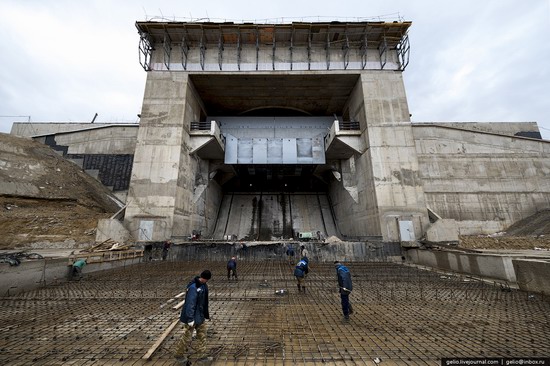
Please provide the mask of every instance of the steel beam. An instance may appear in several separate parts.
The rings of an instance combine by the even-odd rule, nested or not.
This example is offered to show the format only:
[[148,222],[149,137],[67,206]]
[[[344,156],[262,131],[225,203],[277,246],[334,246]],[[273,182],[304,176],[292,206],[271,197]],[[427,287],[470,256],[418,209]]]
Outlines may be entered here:
[[347,30],[346,29],[345,36],[345,42],[342,48],[343,48],[343,55],[344,69],[346,70],[349,64],[349,40],[347,32]]
[[139,50],[139,61],[141,65],[145,71],[151,71],[151,58],[152,52],[154,48],[151,41],[149,33],[142,32],[140,33]]
[[367,52],[368,44],[367,31],[366,26],[361,40],[360,52],[361,58],[361,69],[365,69],[367,62]]
[[308,58],[308,70],[311,70],[311,37],[312,37],[311,33],[311,29],[310,27],[308,34],[308,46],[307,50]]
[[242,49],[241,42],[241,36],[240,27],[238,31],[237,48],[237,63],[238,69],[240,72],[241,68],[241,53]]
[[223,38],[223,32],[221,26],[219,30],[220,31],[219,35],[218,46],[218,62],[220,71],[222,70],[223,58],[224,45]]
[[293,68],[293,43],[294,33],[294,29],[292,26],[291,30],[290,45],[289,49],[290,55],[290,69],[292,72]]
[[276,48],[276,32],[274,28],[272,38],[272,70],[275,70],[275,66]]
[[205,65],[205,57],[206,49],[204,29],[201,29],[200,48],[200,65],[202,70],[204,71]]
[[330,68],[330,40],[329,35],[330,37],[330,33],[327,29],[326,47],[325,45],[326,53],[326,65],[328,71]]
[[260,29],[256,28],[256,70],[258,70],[259,54],[259,30]]
[[400,66],[400,70],[404,71],[407,66],[409,62],[410,48],[410,44],[408,34],[406,34],[401,40],[397,46],[397,50]]
[[378,48],[379,52],[381,69],[384,69],[385,66],[387,61],[387,41],[385,36],[384,36],[381,41]]
[[172,47],[171,44],[171,39],[166,29],[165,30],[163,40],[163,60],[164,64],[169,71],[170,68],[170,59]]
[[184,70],[187,70],[188,54],[190,48],[187,42],[187,31],[185,27],[183,32],[182,39],[180,45],[181,53],[182,61],[181,59],[182,66]]

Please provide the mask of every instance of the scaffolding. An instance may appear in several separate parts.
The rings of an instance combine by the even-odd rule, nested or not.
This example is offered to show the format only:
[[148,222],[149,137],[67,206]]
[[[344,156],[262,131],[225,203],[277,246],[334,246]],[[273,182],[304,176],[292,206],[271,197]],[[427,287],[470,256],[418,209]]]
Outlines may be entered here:
[[[264,65],[260,58],[260,51],[270,49],[269,69],[306,70],[334,70],[365,69],[367,65],[367,50],[377,50],[380,58],[380,69],[387,67],[387,54],[390,50],[398,53],[398,60],[392,68],[403,71],[408,64],[410,49],[408,38],[408,30],[412,23],[404,21],[384,22],[380,21],[358,22],[341,22],[337,21],[314,23],[295,22],[288,24],[258,24],[248,23],[238,24],[231,22],[216,23],[210,22],[165,22],[142,21],[136,23],[140,38],[140,63],[146,71],[152,70],[154,65],[150,62],[155,43],[163,49],[162,63],[158,66],[170,71],[180,65],[182,70],[190,70],[191,64],[197,67],[196,71],[206,71],[207,49],[216,52],[217,71],[241,71],[244,61],[242,55],[244,46],[255,51],[254,70],[263,70]],[[233,48],[236,55],[236,68],[232,70],[223,52]],[[324,49],[324,66],[314,62],[312,52],[315,48]],[[169,63],[173,47],[180,48],[181,63]],[[296,56],[299,49],[303,49],[307,60],[298,60]],[[198,53],[198,65],[190,62],[194,53]],[[280,60],[278,55],[285,55],[289,60]],[[351,58],[356,58],[359,54],[358,62],[350,62]],[[246,65],[250,64],[252,60],[247,60]]]

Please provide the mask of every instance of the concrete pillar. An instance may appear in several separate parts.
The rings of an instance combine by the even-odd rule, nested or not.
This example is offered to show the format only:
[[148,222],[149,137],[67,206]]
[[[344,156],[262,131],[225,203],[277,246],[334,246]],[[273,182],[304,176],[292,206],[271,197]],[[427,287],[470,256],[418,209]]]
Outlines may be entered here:
[[368,203],[368,209],[371,210],[377,207],[378,220],[381,234],[384,240],[395,241],[402,239],[399,230],[399,221],[411,221],[414,228],[414,237],[419,240],[429,223],[422,182],[419,178],[419,166],[415,148],[408,106],[401,72],[391,71],[368,71],[361,74],[361,78],[366,126],[364,135],[368,148],[366,154],[372,171],[369,177],[372,181],[375,199]]
[[[189,82],[188,74],[180,72],[160,72],[150,71],[148,75],[146,84],[137,143],[135,153],[125,218],[125,225],[138,241],[163,240],[177,234],[190,234],[194,225],[196,208],[192,200],[195,182],[195,173],[200,162],[195,161],[188,155],[189,138],[189,125],[192,120],[199,120],[200,112],[200,102]],[[178,223],[176,231],[174,229],[175,215]]]

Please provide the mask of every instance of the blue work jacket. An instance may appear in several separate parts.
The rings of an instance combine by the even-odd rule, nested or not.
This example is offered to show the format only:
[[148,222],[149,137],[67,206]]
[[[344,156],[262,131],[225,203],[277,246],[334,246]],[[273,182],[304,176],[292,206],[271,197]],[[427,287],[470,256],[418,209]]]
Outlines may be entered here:
[[193,321],[195,322],[195,327],[201,324],[207,319],[209,319],[208,300],[208,287],[206,284],[202,284],[199,280],[199,276],[196,276],[188,285],[184,306],[182,309],[180,316],[180,321],[184,323],[189,323]]

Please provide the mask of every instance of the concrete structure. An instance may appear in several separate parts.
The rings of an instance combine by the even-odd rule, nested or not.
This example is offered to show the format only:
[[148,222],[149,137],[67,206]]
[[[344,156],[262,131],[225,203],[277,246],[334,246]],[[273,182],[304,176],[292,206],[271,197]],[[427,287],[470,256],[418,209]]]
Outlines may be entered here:
[[136,143],[138,124],[100,123],[25,123],[15,122],[12,127],[11,134],[29,137],[48,145],[67,159],[72,161],[112,190],[115,195],[122,201],[126,201]]
[[[321,187],[332,203],[331,207],[341,234],[348,237],[380,236],[389,241],[399,241],[399,221],[411,222],[412,237],[420,237],[429,223],[416,160],[407,104],[401,73],[408,61],[408,23],[309,23],[270,25],[138,22],[142,66],[148,71],[148,75],[135,156],[129,204],[126,213],[126,223],[131,231],[146,232],[143,238],[160,239],[171,236],[183,236],[196,229],[210,236],[222,196],[236,187],[223,185],[235,177],[239,180],[238,187],[265,186],[259,176],[264,168],[267,177],[280,176],[279,185],[267,188],[272,192],[296,192],[291,180],[308,179],[311,186]],[[200,149],[191,149],[193,137],[192,124],[220,120],[220,130],[227,140],[218,156],[202,155]],[[337,138],[324,146],[322,130],[337,130],[332,124],[345,125],[351,122],[355,127],[353,146]],[[311,144],[305,147],[307,159],[301,161],[299,139],[310,139]],[[274,166],[288,162],[294,166],[291,175]],[[232,133],[241,132],[233,143],[223,129],[232,121],[229,127]],[[273,123],[258,124],[257,117],[268,117]],[[231,150],[232,146],[238,151],[236,165]],[[336,171],[342,179],[336,180],[331,171]],[[246,160],[246,143],[251,151]],[[384,139],[392,139],[393,145],[386,144]],[[276,120],[284,115],[288,122]],[[391,181],[395,173],[401,178]]]
[[[156,241],[187,238],[194,234],[210,239],[273,240],[297,238],[299,232],[318,233],[319,237],[337,236],[347,240],[375,238],[387,241],[413,243],[424,236],[430,241],[456,241],[459,234],[493,233],[504,230],[513,223],[550,206],[550,142],[541,140],[536,123],[411,123],[402,76],[409,57],[408,22],[390,22],[259,24],[158,22],[137,22],[141,63],[147,74],[140,124],[99,128],[88,124],[71,131],[52,123],[51,135],[47,130],[34,131],[24,124],[15,124],[12,133],[33,136],[73,154],[72,158],[92,160],[101,153],[125,156],[116,170],[124,176],[119,195],[127,195],[124,226],[137,241]],[[107,175],[98,170],[97,177],[103,181]],[[102,160],[100,166],[112,166]]]
[[[60,251],[56,254],[45,254],[43,259],[26,260],[22,260],[20,264],[16,266],[12,266],[7,263],[0,263],[0,293],[4,296],[9,296],[47,286],[56,286],[68,281],[72,268],[70,264],[69,255]],[[84,258],[88,260],[88,264],[83,269],[82,273],[85,274],[136,264],[142,261],[142,252],[138,251],[132,251],[131,253],[113,252],[107,252],[91,254],[84,253],[79,257],[70,256],[76,258]],[[101,261],[101,257],[107,258]],[[50,250],[51,253],[56,250]]]
[[447,272],[459,273],[465,275],[472,275],[490,282],[501,283],[524,291],[545,294],[550,294],[550,285],[548,278],[550,271],[550,253],[543,251],[497,251],[474,251],[467,253],[459,251],[438,251],[414,249],[410,249],[405,252],[407,260],[417,265],[425,266]]
[[[453,219],[457,222],[459,233],[464,235],[479,234],[487,234],[503,231],[513,223],[544,209],[550,207],[550,142],[510,135],[514,131],[529,135],[536,126],[525,124],[494,125],[488,124],[413,124],[413,132],[420,169],[420,176],[428,207],[442,217],[448,219]],[[490,131],[491,126],[500,133]]]
[[550,259],[543,260],[536,258],[531,258],[529,259],[523,259],[513,260],[513,264],[516,275],[518,286],[521,289],[526,291],[542,293],[547,295],[550,294],[550,283],[547,278],[550,278]]

